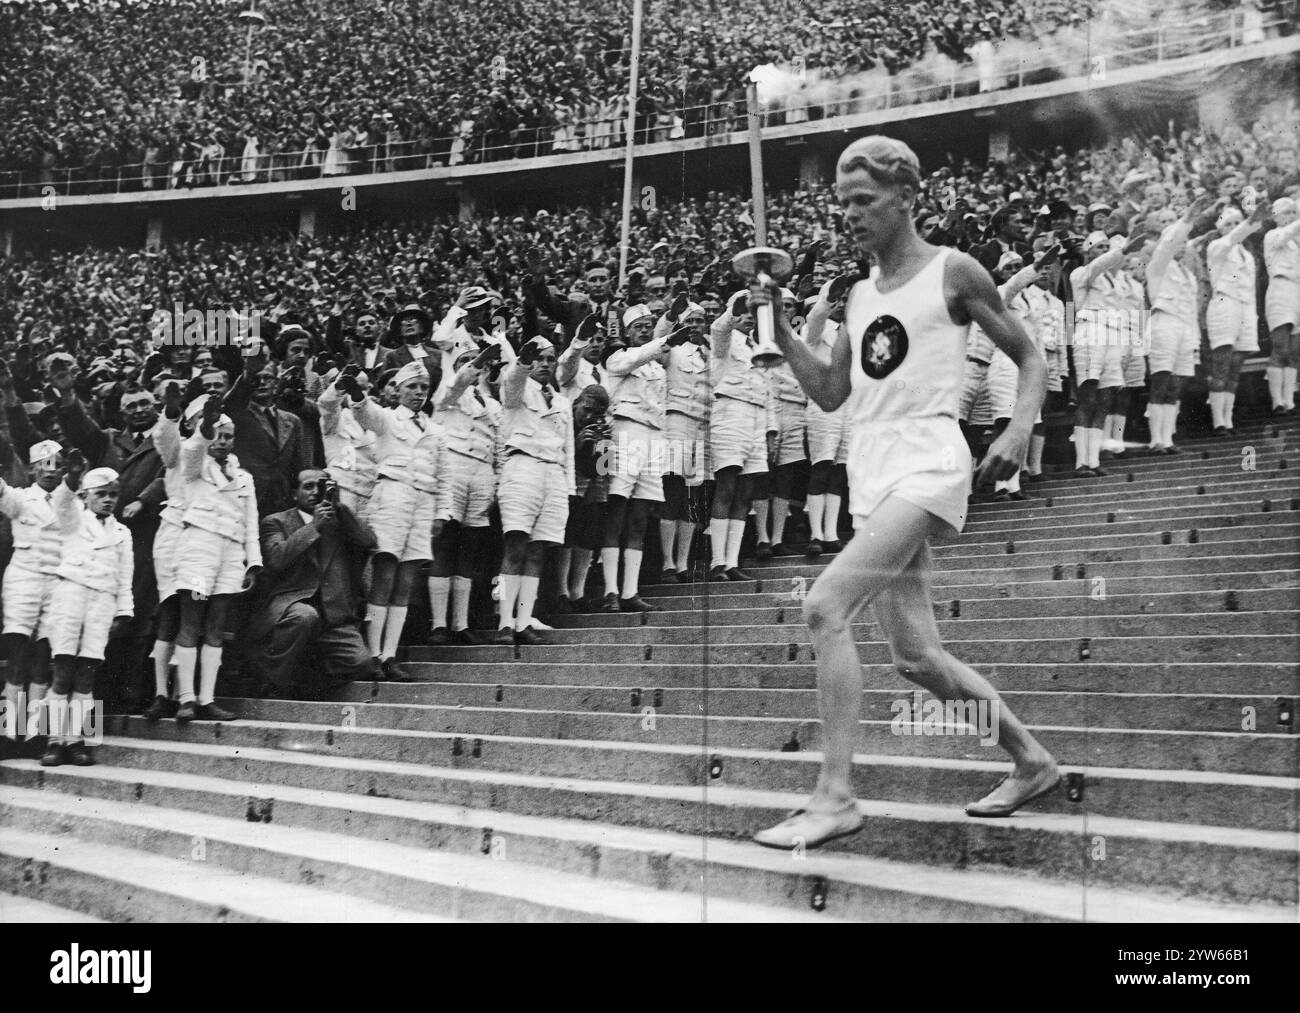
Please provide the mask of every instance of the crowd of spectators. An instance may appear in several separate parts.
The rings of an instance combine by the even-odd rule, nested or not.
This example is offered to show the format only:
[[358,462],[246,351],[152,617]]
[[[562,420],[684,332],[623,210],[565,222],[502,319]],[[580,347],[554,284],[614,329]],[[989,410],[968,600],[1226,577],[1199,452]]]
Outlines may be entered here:
[[[464,3],[262,0],[263,27],[251,29],[236,17],[243,4],[219,0],[54,0],[0,5],[0,173],[29,187],[56,181],[84,192],[212,185],[415,168],[621,146],[627,111],[630,7],[625,1],[470,0]],[[1187,27],[1190,16],[1238,6],[1225,0],[1198,0],[1177,6],[1070,0],[933,0],[922,3],[774,0],[759,17],[731,0],[646,4],[636,128],[642,142],[730,131],[744,122],[744,83],[755,66],[777,66],[785,83],[774,101],[790,122],[852,111],[890,88],[888,78],[916,66],[922,81],[950,76],[943,68],[986,64],[993,44],[1064,61],[1105,48],[1102,39],[1159,23]],[[1079,40],[1079,53],[1040,46],[1038,40],[1058,31]],[[1247,0],[1256,19],[1261,4]]]

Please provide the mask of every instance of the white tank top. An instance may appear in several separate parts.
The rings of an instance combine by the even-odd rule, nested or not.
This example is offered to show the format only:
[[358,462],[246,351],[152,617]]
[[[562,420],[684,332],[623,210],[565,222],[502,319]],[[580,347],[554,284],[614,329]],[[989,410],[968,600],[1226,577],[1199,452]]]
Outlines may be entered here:
[[951,249],[940,247],[930,262],[902,287],[884,294],[876,289],[877,268],[873,268],[868,278],[856,284],[850,294],[845,317],[851,344],[851,417],[854,425],[889,419],[941,416],[956,417],[970,326],[952,322],[944,294],[945,269]]

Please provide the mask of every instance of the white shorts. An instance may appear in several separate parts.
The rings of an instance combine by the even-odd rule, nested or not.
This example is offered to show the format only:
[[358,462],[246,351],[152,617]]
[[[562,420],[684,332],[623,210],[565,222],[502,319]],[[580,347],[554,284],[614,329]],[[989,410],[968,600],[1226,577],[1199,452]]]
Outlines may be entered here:
[[707,424],[677,412],[666,413],[664,436],[669,448],[666,474],[683,476],[687,487],[697,487],[703,484],[706,476],[710,474],[707,433]]
[[667,471],[669,445],[662,431],[627,419],[615,419],[611,428],[612,450],[612,471],[607,495],[658,502],[664,502],[662,475]]
[[400,563],[432,559],[431,530],[437,504],[435,495],[395,480],[382,478],[377,481],[366,509],[364,519],[374,531],[378,543],[377,552],[394,556]]
[[498,498],[503,532],[519,531],[528,532],[532,541],[563,543],[569,508],[569,493],[564,468],[562,464],[544,462],[525,454],[517,453],[508,456],[501,470]]
[[49,610],[53,591],[57,578],[53,575],[46,575],[15,566],[11,563],[5,570],[0,592],[3,598],[4,624],[3,633],[24,635],[36,640],[48,635]]
[[247,569],[247,562],[243,544],[194,526],[187,526],[182,529],[177,542],[175,575],[175,587],[177,591],[188,590],[204,596],[235,594],[241,592]]
[[1232,345],[1235,351],[1246,353],[1258,351],[1258,321],[1256,308],[1253,303],[1245,303],[1215,295],[1210,301],[1206,310],[1206,325],[1211,349]]
[[1124,350],[1119,346],[1105,343],[1106,331],[1104,327],[1089,328],[1089,333],[1078,335],[1085,339],[1074,344],[1074,363],[1077,380],[1080,385],[1088,381],[1097,381],[1100,389],[1123,386],[1124,378],[1122,359]]
[[450,452],[443,455],[443,470],[439,478],[439,488],[435,518],[456,521],[466,527],[484,527],[489,525],[489,511],[495,496],[496,475],[490,463]]
[[842,464],[847,460],[849,437],[846,410],[842,408],[830,413],[825,412],[811,401],[806,407],[805,416],[808,447],[808,460],[813,464],[828,461]]
[[725,468],[740,466],[742,475],[767,473],[766,412],[764,408],[727,397],[715,398],[711,419],[710,449],[714,474]]
[[65,655],[103,661],[108,636],[114,616],[116,597],[112,592],[97,591],[63,579],[56,579],[51,601],[49,636],[52,656]]
[[339,503],[350,510],[353,514],[359,518],[364,514],[370,499],[370,495],[365,495],[340,487],[338,493]]
[[180,525],[165,521],[160,523],[154,541],[152,551],[159,601],[163,602],[176,593],[177,549],[182,530]]
[[973,421],[977,404],[987,393],[987,376],[990,365],[967,358],[963,368],[962,386],[959,398],[958,418],[969,423]]
[[1265,317],[1270,332],[1279,327],[1288,326],[1300,329],[1300,280],[1281,277],[1271,277],[1268,282],[1265,303]]
[[855,428],[851,435],[848,467],[849,507],[857,530],[865,526],[871,514],[890,496],[897,496],[928,511],[955,532],[963,530],[972,470],[969,449],[956,420],[945,416],[889,420]]
[[1005,355],[997,355],[989,366],[987,376],[987,393],[994,419],[1011,418],[1015,407],[1019,381],[1019,370],[1013,361]]
[[1124,387],[1131,389],[1143,387],[1146,383],[1146,360],[1142,348],[1125,349],[1121,361],[1121,371]]
[[785,465],[808,459],[805,447],[806,431],[806,405],[777,400],[778,448],[777,465]]
[[1199,332],[1196,324],[1187,322],[1170,313],[1158,311],[1150,316],[1150,350],[1148,356],[1148,367],[1151,373],[1170,372],[1175,376],[1187,377],[1195,375],[1194,358],[1199,341]]

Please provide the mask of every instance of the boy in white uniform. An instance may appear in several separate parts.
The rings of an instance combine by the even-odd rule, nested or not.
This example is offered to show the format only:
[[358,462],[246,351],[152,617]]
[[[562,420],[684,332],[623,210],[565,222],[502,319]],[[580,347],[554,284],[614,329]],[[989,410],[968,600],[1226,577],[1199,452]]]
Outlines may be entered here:
[[[810,528],[810,539],[805,549],[805,555],[816,557],[827,551],[839,551],[838,524],[843,498],[847,493],[847,478],[843,464],[847,461],[849,432],[847,408],[842,407],[834,411],[825,411],[811,398],[804,409],[810,469],[805,508]],[[849,276],[840,276],[823,285],[818,300],[810,310],[800,338],[818,360],[825,364],[830,362],[832,350],[842,328],[845,303],[851,285]]]
[[690,548],[706,511],[705,494],[707,435],[711,402],[709,366],[704,307],[680,296],[656,324],[655,338],[665,337],[678,327],[688,328],[688,341],[671,348],[665,363],[666,394],[664,428],[667,451],[666,471],[662,479],[665,499],[660,521],[660,536],[663,559],[663,582],[690,582]]
[[1110,239],[1102,232],[1093,232],[1082,245],[1087,263],[1071,272],[1070,279],[1076,312],[1073,340],[1078,403],[1074,431],[1076,474],[1081,477],[1093,477],[1107,474],[1100,467],[1100,454],[1107,431],[1111,426],[1115,394],[1123,385],[1122,352],[1121,342],[1126,332],[1117,315],[1119,297],[1116,292],[1120,270],[1124,262],[1124,238],[1118,235]]
[[49,707],[50,731],[48,745],[40,765],[55,766],[65,762],[87,767],[95,762],[81,737],[87,727],[94,727],[94,678],[114,622],[129,621],[133,614],[132,577],[134,567],[131,532],[112,516],[119,496],[118,473],[109,467],[85,471],[85,459],[75,452],[69,454],[68,474],[52,496],[64,545],[50,606],[50,639],[54,671]]
[[1245,220],[1240,209],[1232,205],[1225,206],[1216,221],[1217,238],[1210,241],[1206,249],[1206,262],[1211,282],[1211,298],[1206,310],[1206,326],[1211,354],[1209,385],[1209,397],[1214,433],[1221,436],[1231,434],[1233,427],[1233,410],[1241,366],[1247,354],[1258,351],[1258,321],[1255,260],[1243,244],[1244,239],[1260,229],[1267,205],[1261,201],[1251,219]]
[[[1020,465],[1045,388],[1044,363],[1013,316],[1003,307],[990,275],[969,256],[925,243],[916,235],[912,212],[921,177],[916,156],[904,143],[875,135],[852,143],[839,158],[836,191],[857,246],[877,262],[868,279],[856,283],[849,297],[845,327],[835,345],[830,366],[821,364],[795,337],[778,311],[775,338],[810,398],[832,410],[847,401],[851,405],[850,502],[856,536],[815,582],[804,604],[816,654],[824,758],[821,775],[807,807],[754,837],[759,843],[780,848],[813,847],[862,827],[851,770],[863,694],[862,671],[852,626],[863,606],[872,603],[898,671],[942,700],[968,701],[993,707],[1001,744],[1012,754],[1016,767],[983,799],[967,807],[970,816],[1006,816],[1059,783],[1056,763],[1003,704],[991,684],[942,649],[929,590],[930,557],[926,538],[937,532],[959,531],[966,517],[969,459],[956,417],[968,328],[976,322],[1019,368],[1020,382],[1014,418],[983,459],[981,480],[1007,479]],[[774,292],[755,286],[751,298],[754,305],[774,301]]]
[[[4,691],[5,709],[0,758],[43,755],[46,745],[42,712],[50,684],[48,628],[49,605],[61,556],[61,536],[52,498],[63,477],[62,446],[51,440],[35,443],[28,452],[34,485],[16,489],[0,481],[0,509],[12,522],[14,552],[3,576],[4,634],[8,658]],[[26,740],[21,746],[17,740],[20,711],[26,722]]]
[[1300,218],[1296,201],[1288,196],[1272,202],[1272,213],[1277,226],[1265,234],[1263,242],[1264,256],[1268,277],[1265,310],[1271,345],[1269,362],[1266,373],[1275,415],[1294,413],[1300,333]]

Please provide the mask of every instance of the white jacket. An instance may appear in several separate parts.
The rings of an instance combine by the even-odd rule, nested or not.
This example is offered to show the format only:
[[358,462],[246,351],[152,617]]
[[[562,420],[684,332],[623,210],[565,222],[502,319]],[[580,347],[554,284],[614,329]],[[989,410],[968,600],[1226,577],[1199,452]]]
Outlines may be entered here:
[[259,522],[253,478],[239,466],[233,454],[226,461],[231,478],[227,479],[216,462],[207,452],[211,442],[204,437],[200,429],[183,442],[181,450],[181,473],[185,486],[184,525],[205,530],[243,545],[245,550],[245,568],[262,565],[259,532]]
[[133,565],[132,533],[111,515],[101,520],[94,515],[65,483],[61,483],[52,496],[63,544],[61,559],[56,572],[58,577],[97,592],[113,594],[115,599],[114,616],[131,616],[134,611],[132,591]]
[[0,512],[11,519],[14,550],[9,566],[37,573],[51,575],[55,573],[61,556],[61,539],[58,519],[52,501],[52,493],[47,493],[37,485],[18,489],[0,481]]

